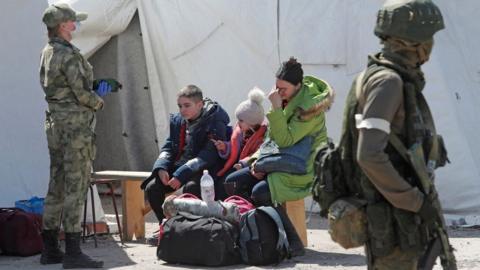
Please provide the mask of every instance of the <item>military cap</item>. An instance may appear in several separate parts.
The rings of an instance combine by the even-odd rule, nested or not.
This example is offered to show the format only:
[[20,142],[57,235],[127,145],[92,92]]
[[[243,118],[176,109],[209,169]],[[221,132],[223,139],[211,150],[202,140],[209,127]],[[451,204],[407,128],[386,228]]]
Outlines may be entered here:
[[61,23],[69,20],[76,21],[82,21],[87,18],[87,14],[82,12],[77,12],[72,9],[68,4],[64,3],[59,3],[51,5],[45,10],[43,14],[42,21],[49,27],[54,27]]

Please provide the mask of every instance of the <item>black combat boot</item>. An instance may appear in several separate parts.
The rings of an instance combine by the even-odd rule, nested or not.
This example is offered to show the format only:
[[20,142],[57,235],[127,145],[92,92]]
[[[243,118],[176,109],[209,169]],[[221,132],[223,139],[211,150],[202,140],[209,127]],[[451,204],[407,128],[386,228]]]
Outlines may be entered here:
[[59,230],[42,230],[42,236],[44,248],[43,248],[40,259],[40,263],[45,265],[48,264],[57,264],[62,262],[64,254],[60,249],[58,238]]
[[280,206],[275,207],[275,208],[282,220],[287,237],[289,243],[291,254],[292,257],[301,256],[305,255],[305,251],[303,243],[300,238],[294,226],[290,220],[287,214],[285,209],[281,206]]
[[80,248],[80,232],[76,233],[65,233],[65,255],[63,261],[63,269],[89,268],[103,268],[103,262],[94,260],[85,254],[83,254]]

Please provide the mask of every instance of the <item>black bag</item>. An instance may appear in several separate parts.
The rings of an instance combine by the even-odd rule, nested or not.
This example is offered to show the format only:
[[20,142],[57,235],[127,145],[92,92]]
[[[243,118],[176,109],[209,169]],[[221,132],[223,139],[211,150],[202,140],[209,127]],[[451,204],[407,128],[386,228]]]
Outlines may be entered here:
[[261,207],[251,210],[242,215],[240,222],[240,241],[239,241],[242,259],[244,263],[252,265],[267,265],[281,262],[284,258],[290,258],[289,244],[287,239],[286,234],[281,218],[274,208],[270,207]]
[[0,208],[0,249],[2,253],[8,255],[29,256],[37,254],[41,252],[43,248],[42,235],[41,237],[42,223],[42,216],[38,214],[28,213],[18,208]]
[[163,225],[163,233],[160,239],[160,243],[157,249],[157,257],[160,259],[169,263],[180,263],[193,265],[216,266],[220,266],[231,265],[241,263],[239,249],[237,242],[239,234],[238,226],[217,218],[196,216],[185,212],[179,212],[179,214],[167,220]]

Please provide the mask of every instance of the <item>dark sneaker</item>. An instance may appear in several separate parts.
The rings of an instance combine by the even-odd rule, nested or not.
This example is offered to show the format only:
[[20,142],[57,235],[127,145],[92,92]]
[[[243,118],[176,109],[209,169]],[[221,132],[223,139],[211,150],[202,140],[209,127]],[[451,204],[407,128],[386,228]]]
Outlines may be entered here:
[[146,243],[152,246],[158,246],[159,240],[159,234],[160,234],[158,230],[156,231],[155,231],[151,237],[146,238]]

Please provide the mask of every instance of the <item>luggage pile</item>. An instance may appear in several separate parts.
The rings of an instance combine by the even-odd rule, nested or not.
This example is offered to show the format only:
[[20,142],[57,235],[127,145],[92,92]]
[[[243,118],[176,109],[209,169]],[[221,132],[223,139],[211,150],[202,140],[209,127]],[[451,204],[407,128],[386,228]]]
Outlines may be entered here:
[[157,257],[168,263],[208,266],[225,266],[243,263],[251,265],[262,265],[277,264],[286,258],[290,258],[290,250],[289,243],[282,219],[288,218],[273,207],[262,207],[256,208],[248,201],[238,196],[232,196],[223,201],[205,202],[190,194],[184,194],[177,197],[172,195],[166,199],[163,206],[164,213],[167,218],[160,227],[159,243],[157,249]]

